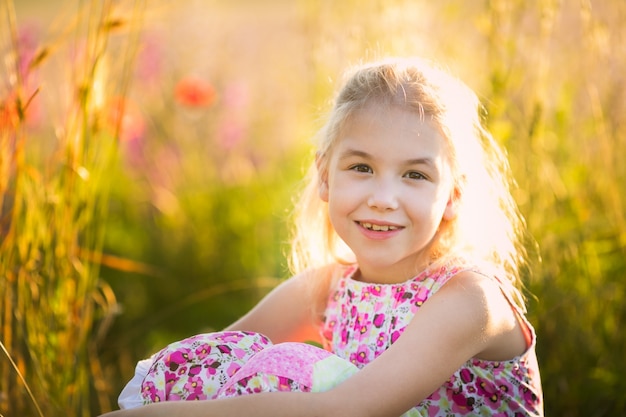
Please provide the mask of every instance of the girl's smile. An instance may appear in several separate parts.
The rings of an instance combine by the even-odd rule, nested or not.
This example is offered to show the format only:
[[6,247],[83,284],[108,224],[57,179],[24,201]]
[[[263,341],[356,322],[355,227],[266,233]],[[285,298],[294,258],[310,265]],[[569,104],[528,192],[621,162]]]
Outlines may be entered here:
[[386,222],[382,222],[375,220],[368,220],[366,221],[355,221],[362,229],[362,233],[367,237],[374,240],[381,240],[388,239],[398,234],[403,228],[403,226],[392,224]]
[[328,202],[329,216],[338,235],[354,252],[364,280],[384,283],[401,282],[415,275],[429,263],[429,248],[442,220],[453,218],[451,176],[449,172],[444,139],[431,121],[424,120],[418,115],[396,106],[377,106],[375,102],[359,110],[348,119],[341,130],[329,161],[327,174],[321,173],[321,198]]

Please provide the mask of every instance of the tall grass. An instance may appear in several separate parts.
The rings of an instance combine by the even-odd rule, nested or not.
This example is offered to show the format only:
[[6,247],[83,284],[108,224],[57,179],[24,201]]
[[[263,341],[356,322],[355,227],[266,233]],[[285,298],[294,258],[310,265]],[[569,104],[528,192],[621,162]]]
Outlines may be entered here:
[[[140,15],[140,1],[123,16],[114,1],[84,1],[69,20],[61,22],[63,29],[59,34],[51,34],[30,59],[20,39],[13,1],[5,0],[0,5],[3,31],[1,52],[7,65],[3,72],[0,144],[1,205],[0,278],[0,323],[3,354],[0,360],[0,410],[8,416],[86,416],[97,405],[101,409],[109,408],[108,397],[102,394],[105,383],[96,351],[97,344],[115,311],[115,297],[108,285],[98,278],[109,185],[106,173],[116,157],[120,118],[109,116],[124,109],[113,108],[113,98],[123,97],[127,89]],[[42,80],[49,74],[48,67],[63,67],[57,86]],[[37,129],[30,124],[36,105],[46,118]]]
[[538,244],[543,262],[535,266],[535,273],[528,286],[537,298],[531,305],[532,318],[539,335],[538,351],[543,378],[547,414],[563,416],[598,416],[621,415],[626,411],[623,355],[626,350],[626,340],[621,329],[626,318],[626,285],[623,279],[626,268],[626,209],[623,196],[626,189],[626,168],[622,161],[626,151],[626,135],[623,128],[626,96],[622,87],[626,80],[625,33],[621,22],[626,12],[625,3],[598,4],[586,1],[575,3],[544,1],[532,7],[520,2],[494,1],[489,8],[491,25],[486,32],[489,48],[486,59],[490,64],[490,87],[487,91],[491,124],[508,148],[520,187],[518,199]]

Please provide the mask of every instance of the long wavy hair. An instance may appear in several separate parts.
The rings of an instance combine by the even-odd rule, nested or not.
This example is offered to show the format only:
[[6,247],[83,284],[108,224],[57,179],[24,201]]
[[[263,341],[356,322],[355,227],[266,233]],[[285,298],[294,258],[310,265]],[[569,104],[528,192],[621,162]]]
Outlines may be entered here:
[[[325,123],[317,135],[317,164],[312,164],[305,179],[305,184],[294,210],[294,228],[290,266],[295,273],[306,271],[330,271],[325,265],[353,263],[350,253],[334,230],[329,218],[327,203],[319,198],[319,172],[325,171],[346,120],[368,104],[398,106],[431,121],[438,127],[444,138],[454,184],[457,214],[453,220],[442,222],[430,250],[431,263],[441,263],[458,258],[466,259],[499,279],[505,289],[520,308],[524,310],[524,300],[521,291],[520,269],[526,262],[526,252],[523,244],[525,223],[510,192],[513,183],[510,167],[503,151],[483,125],[482,118],[484,111],[475,93],[461,81],[426,61],[416,58],[393,58],[357,66],[348,72]],[[325,286],[332,273],[327,273],[322,277],[314,276],[318,290]]]

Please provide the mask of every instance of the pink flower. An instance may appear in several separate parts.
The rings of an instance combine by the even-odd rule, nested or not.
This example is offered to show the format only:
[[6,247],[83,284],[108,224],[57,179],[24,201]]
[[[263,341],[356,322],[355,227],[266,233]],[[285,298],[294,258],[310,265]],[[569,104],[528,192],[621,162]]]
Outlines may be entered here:
[[373,295],[377,296],[381,295],[382,291],[382,286],[378,285],[377,285],[370,287],[370,291]]
[[175,371],[182,365],[190,361],[190,350],[186,348],[179,350],[175,351],[169,354],[165,360],[165,364],[171,371]]
[[452,408],[454,412],[460,413],[464,413],[464,414],[473,409],[475,401],[474,397],[466,397],[462,390],[456,392],[452,392],[451,398],[453,402],[453,406]]
[[366,313],[362,315],[359,315],[356,320],[355,327],[360,332],[358,333],[362,334],[366,333],[371,323],[368,319],[368,314]]
[[539,399],[535,392],[528,388],[528,387],[524,387],[521,389],[522,395],[524,400],[527,405],[536,405],[539,403]]
[[387,335],[385,332],[381,332],[378,337],[376,343],[378,347],[384,347],[387,341]]
[[385,314],[381,314],[376,314],[374,317],[373,323],[376,328],[380,328],[384,324],[385,318]]
[[206,395],[203,394],[203,382],[201,378],[197,377],[190,377],[187,382],[184,386],[184,389],[190,394],[187,396],[187,400],[197,400],[206,399]]
[[166,386],[165,384],[165,389],[166,395],[170,392],[173,386],[178,382],[179,378],[179,376],[175,373],[167,371],[165,371],[164,375]]
[[406,289],[405,291],[404,287],[399,287],[395,289],[394,299],[398,302],[402,302]]
[[478,394],[485,398],[485,404],[494,410],[498,409],[500,405],[501,399],[501,394],[497,386],[492,382],[484,378],[478,377],[475,384]]
[[495,381],[497,385],[500,392],[504,394],[510,394],[514,389],[513,385],[506,380],[504,379],[499,379]]
[[230,346],[226,345],[217,345],[217,349],[221,352],[225,354],[231,354],[232,349]]
[[142,386],[142,396],[144,399],[148,399],[152,402],[157,402],[161,401],[161,397],[157,394],[157,390],[153,382],[149,381],[145,382]]
[[417,293],[415,297],[414,298],[414,303],[417,307],[421,307],[421,305],[425,302],[428,297],[429,290],[426,288],[421,288]]
[[474,376],[470,370],[466,368],[463,368],[460,373],[460,377],[463,383],[466,384],[467,384],[474,380]]
[[211,376],[216,374],[217,373],[217,369],[221,366],[221,363],[217,361],[211,360],[210,362],[205,365],[206,371],[208,378],[211,378]]
[[195,351],[196,355],[196,356],[199,360],[203,360],[209,355],[211,351],[211,347],[209,344],[205,343],[197,347]]
[[192,365],[189,369],[188,375],[194,377],[199,374],[202,368],[202,365]]
[[365,364],[367,363],[368,355],[368,349],[367,345],[360,345],[357,350],[357,352],[350,355],[350,361],[356,365],[361,364]]

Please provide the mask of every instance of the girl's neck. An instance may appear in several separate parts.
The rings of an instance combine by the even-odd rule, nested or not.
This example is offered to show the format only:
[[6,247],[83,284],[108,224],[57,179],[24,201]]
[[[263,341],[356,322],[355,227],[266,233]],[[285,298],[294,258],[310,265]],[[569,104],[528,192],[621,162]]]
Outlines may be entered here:
[[368,267],[366,264],[357,263],[358,267],[351,279],[361,282],[372,284],[397,284],[405,282],[419,275],[424,271],[429,268],[431,262],[421,262],[413,267],[394,270],[390,270],[382,272]]

